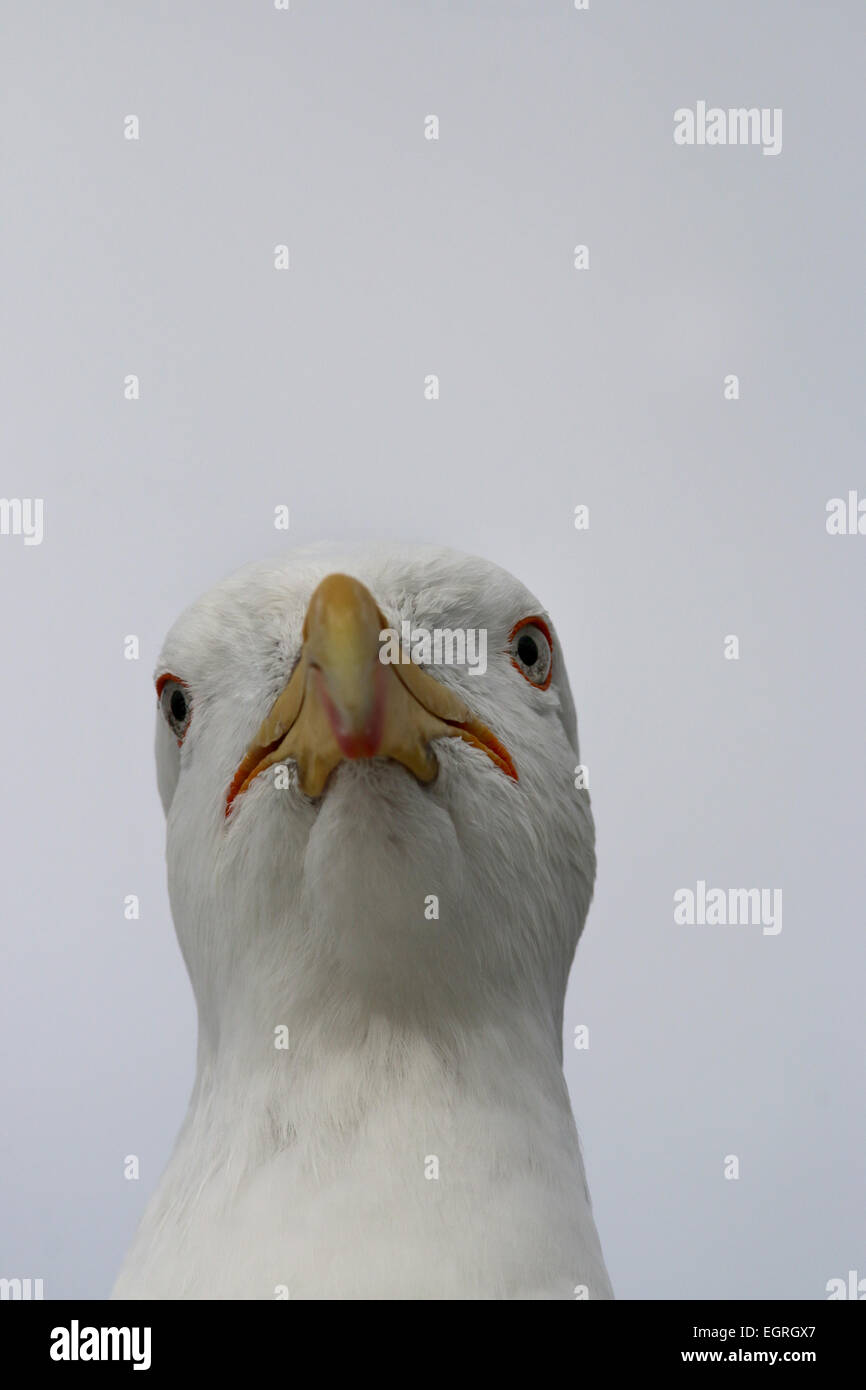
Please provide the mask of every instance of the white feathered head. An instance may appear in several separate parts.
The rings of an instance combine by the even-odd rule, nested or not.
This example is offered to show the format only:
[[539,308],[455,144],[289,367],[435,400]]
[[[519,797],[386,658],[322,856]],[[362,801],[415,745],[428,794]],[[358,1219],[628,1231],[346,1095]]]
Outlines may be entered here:
[[552,620],[520,582],[490,562],[439,548],[417,547],[338,554],[318,548],[246,568],[217,586],[186,611],[170,631],[158,663],[157,776],[167,819],[169,888],[176,927],[199,1004],[202,1046],[215,1045],[249,1027],[249,1017],[309,1016],[334,1029],[368,1027],[377,1014],[436,1027],[495,1025],[501,1009],[522,1010],[559,1037],[567,974],[590,901],[595,871],[593,824],[587,791],[574,789],[578,750],[576,718],[563,658]]

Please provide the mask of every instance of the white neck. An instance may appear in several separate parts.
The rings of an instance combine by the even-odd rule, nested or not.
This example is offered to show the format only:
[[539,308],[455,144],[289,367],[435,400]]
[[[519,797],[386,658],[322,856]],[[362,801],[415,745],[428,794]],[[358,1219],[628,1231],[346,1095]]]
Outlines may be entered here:
[[322,958],[293,949],[294,971],[286,968],[286,932],[273,932],[268,950],[248,939],[233,967],[196,983],[201,1009],[197,1079],[178,1144],[116,1288],[117,1297],[152,1288],[169,1297],[274,1297],[274,1288],[288,1288],[292,1297],[571,1297],[584,1284],[595,1298],[610,1293],[589,1205],[578,1142],[562,1072],[559,1010],[536,999],[532,1008],[501,984],[484,993],[473,980],[443,972],[441,947],[413,992],[395,990],[402,966],[388,983],[379,973],[350,977]]

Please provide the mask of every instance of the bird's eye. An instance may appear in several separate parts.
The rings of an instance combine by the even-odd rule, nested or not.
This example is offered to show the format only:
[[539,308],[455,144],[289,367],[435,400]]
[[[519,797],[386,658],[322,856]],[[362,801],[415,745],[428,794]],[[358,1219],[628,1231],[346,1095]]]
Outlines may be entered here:
[[185,684],[172,674],[166,674],[157,680],[157,694],[162,712],[177,740],[178,744],[182,743],[188,728],[191,716],[191,705],[188,690]]
[[552,676],[553,646],[550,633],[545,622],[536,616],[524,620],[513,629],[510,640],[510,651],[512,663],[530,683],[542,689],[549,687]]

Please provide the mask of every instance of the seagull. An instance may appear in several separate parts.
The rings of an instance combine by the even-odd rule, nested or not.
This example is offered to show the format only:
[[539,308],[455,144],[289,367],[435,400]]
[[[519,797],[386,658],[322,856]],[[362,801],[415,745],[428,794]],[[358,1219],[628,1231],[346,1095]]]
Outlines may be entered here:
[[[562,1069],[563,1006],[568,974],[591,899],[595,874],[594,827],[587,790],[575,790],[577,716],[552,619],[520,581],[487,560],[432,546],[366,547],[346,552],[316,546],[240,570],[189,607],[170,630],[156,667],[158,784],[167,819],[167,876],[173,919],[198,1009],[197,1067],[186,1119],[114,1285],[116,1299],[607,1299],[613,1297],[593,1216],[579,1141]],[[485,634],[486,664],[460,665],[455,633]],[[414,638],[438,631],[451,636],[438,664],[414,659]],[[384,661],[384,632],[411,633],[396,660]]]

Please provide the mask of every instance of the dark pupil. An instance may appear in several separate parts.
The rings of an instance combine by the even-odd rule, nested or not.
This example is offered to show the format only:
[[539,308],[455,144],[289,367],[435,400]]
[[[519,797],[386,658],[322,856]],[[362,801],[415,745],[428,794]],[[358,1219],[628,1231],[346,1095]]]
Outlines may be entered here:
[[534,665],[537,661],[539,656],[538,646],[535,640],[532,636],[525,634],[519,638],[517,649],[518,656],[525,665],[530,666]]
[[185,697],[183,693],[180,689],[175,689],[172,693],[170,701],[170,707],[173,717],[179,722],[183,722],[186,716],[187,710],[187,705]]

